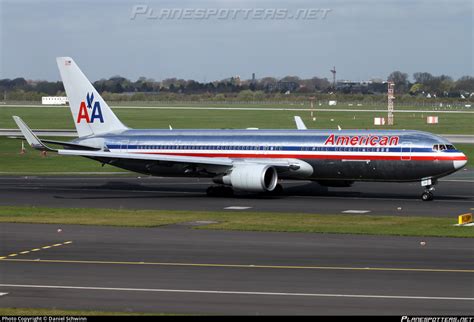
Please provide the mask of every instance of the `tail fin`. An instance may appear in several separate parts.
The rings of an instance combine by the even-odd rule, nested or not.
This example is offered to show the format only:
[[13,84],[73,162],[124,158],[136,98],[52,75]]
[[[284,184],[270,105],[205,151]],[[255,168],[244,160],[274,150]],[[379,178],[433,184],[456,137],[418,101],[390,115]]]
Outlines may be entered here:
[[71,111],[79,137],[94,135],[110,132],[115,132],[122,131],[127,129],[116,116],[111,109],[95,89],[90,82],[75,63],[73,59],[69,57],[58,57],[57,62],[60,73],[68,98]]

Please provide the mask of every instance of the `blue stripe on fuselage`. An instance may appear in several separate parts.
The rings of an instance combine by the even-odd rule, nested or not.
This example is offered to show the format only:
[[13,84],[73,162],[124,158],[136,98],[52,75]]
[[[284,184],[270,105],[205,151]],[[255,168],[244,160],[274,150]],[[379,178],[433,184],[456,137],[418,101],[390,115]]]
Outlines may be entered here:
[[[268,145],[266,151],[286,151],[329,152],[410,152],[409,147],[358,147],[336,146],[288,146]],[[164,144],[133,144],[131,145],[127,145],[127,150],[141,150],[145,149],[162,150],[223,150],[246,151],[265,151],[265,146],[237,145],[203,145],[181,144]],[[430,148],[425,148],[411,147],[411,153],[421,153],[438,152],[433,150]],[[108,149],[121,149],[123,145],[119,144],[106,144]],[[462,152],[458,150],[445,150],[441,152],[456,153]]]

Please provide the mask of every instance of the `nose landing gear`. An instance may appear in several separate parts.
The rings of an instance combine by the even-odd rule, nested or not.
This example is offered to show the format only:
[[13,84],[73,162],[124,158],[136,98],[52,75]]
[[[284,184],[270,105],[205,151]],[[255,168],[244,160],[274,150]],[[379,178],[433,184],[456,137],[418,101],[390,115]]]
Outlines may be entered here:
[[434,195],[433,193],[435,189],[434,186],[436,183],[436,181],[431,179],[421,180],[421,184],[425,189],[421,196],[422,201],[431,201],[434,199]]
[[434,196],[432,192],[434,189],[434,187],[430,187],[430,188],[426,190],[422,193],[421,198],[424,201],[432,201],[434,198]]

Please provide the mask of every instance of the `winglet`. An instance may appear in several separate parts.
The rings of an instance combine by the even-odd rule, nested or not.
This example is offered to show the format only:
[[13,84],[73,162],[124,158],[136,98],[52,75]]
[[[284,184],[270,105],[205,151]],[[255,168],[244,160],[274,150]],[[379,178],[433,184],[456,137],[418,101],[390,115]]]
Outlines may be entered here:
[[43,143],[33,132],[20,117],[16,116],[12,116],[15,122],[21,131],[23,135],[31,147],[38,150],[45,151],[57,151],[57,150],[50,148]]
[[307,130],[307,128],[304,123],[300,116],[294,116],[294,119],[298,130]]

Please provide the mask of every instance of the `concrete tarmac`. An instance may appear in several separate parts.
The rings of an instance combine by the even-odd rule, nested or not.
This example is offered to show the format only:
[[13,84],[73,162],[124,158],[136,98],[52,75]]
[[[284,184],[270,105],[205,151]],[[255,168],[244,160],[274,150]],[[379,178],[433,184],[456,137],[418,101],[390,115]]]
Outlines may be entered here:
[[314,183],[302,181],[283,181],[285,193],[280,196],[265,196],[254,194],[239,194],[233,197],[206,197],[206,188],[212,184],[211,180],[190,178],[163,178],[122,175],[94,176],[9,176],[0,177],[0,205],[17,206],[74,207],[182,210],[217,211],[236,209],[243,211],[334,214],[343,213],[353,213],[377,215],[427,216],[451,217],[455,218],[460,214],[473,211],[474,204],[474,170],[463,170],[441,180],[436,188],[434,201],[426,202],[421,201],[420,196],[423,190],[419,183],[356,183],[350,188],[327,188]]
[[62,225],[0,224],[1,239],[0,256],[0,306],[5,307],[20,307],[199,314],[262,314],[371,315],[474,315],[474,293],[473,244],[470,239],[390,237],[292,233],[270,233],[196,230],[176,225],[159,228],[127,228]]

